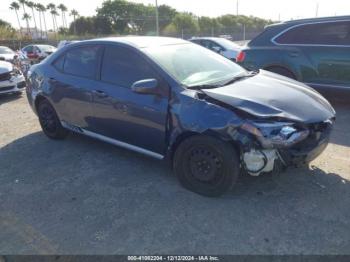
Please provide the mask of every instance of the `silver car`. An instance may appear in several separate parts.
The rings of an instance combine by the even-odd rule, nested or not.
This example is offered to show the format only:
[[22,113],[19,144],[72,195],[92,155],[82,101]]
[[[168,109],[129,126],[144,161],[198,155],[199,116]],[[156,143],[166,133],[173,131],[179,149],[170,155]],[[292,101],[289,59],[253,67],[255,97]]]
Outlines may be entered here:
[[227,39],[218,37],[197,37],[189,40],[190,41],[194,43],[198,44],[211,50],[222,55],[227,58],[233,61],[236,61],[236,58],[241,49],[241,47],[235,43]]
[[11,62],[12,63],[14,61],[16,54],[13,50],[5,46],[0,46],[0,60],[5,61]]

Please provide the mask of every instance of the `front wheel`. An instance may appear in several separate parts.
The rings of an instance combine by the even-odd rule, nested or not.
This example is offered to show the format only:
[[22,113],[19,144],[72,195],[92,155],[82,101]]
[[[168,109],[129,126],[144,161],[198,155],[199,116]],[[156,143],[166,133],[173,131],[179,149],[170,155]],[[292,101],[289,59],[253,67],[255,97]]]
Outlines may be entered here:
[[235,183],[239,174],[239,159],[237,154],[232,145],[228,144],[221,140],[208,136],[201,135],[190,137],[180,144],[175,153],[173,161],[174,171],[180,182],[184,187],[194,192],[205,196],[214,197],[220,196],[232,187]]
[[53,107],[47,100],[44,100],[39,103],[37,112],[38,112],[39,121],[43,131],[49,138],[54,139],[63,139],[69,134],[68,130],[64,129],[61,124],[59,119]]

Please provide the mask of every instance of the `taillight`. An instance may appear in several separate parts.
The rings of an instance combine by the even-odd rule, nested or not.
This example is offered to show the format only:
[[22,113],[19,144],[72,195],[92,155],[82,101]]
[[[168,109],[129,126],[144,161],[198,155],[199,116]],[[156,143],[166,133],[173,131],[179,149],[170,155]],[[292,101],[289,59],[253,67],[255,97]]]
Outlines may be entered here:
[[246,59],[245,58],[246,55],[244,51],[240,51],[237,56],[236,58],[236,62],[242,62]]

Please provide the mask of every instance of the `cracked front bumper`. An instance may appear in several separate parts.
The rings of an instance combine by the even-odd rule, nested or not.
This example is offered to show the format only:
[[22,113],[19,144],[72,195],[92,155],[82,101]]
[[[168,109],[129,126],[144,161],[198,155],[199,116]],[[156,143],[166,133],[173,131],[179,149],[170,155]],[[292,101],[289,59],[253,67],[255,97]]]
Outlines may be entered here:
[[243,159],[247,172],[255,177],[263,173],[268,173],[276,170],[280,170],[281,166],[288,167],[298,167],[307,164],[319,156],[326,148],[329,142],[331,133],[333,127],[334,119],[323,122],[309,125],[308,129],[310,132],[307,138],[289,147],[272,149],[259,149],[253,148],[249,151],[244,153]]
[[25,91],[26,83],[25,79],[23,75],[18,75],[20,76],[15,76],[10,79],[11,80],[0,81],[0,94],[11,93],[18,92],[22,92],[24,89]]

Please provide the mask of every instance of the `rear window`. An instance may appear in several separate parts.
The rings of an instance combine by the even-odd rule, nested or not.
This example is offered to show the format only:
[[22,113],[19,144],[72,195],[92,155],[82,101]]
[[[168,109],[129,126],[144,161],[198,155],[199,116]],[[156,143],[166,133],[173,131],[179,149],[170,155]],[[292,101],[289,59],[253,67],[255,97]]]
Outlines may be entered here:
[[[91,45],[72,49],[66,52],[65,57],[64,65],[63,69],[64,73],[86,78],[95,79],[97,72],[97,68],[102,47],[97,45]],[[59,63],[58,61],[58,66],[60,66]]]
[[275,38],[275,42],[281,44],[302,44],[325,45],[350,45],[350,21],[345,21],[341,22],[336,22],[320,23],[310,24],[298,26],[287,31],[281,35]]

